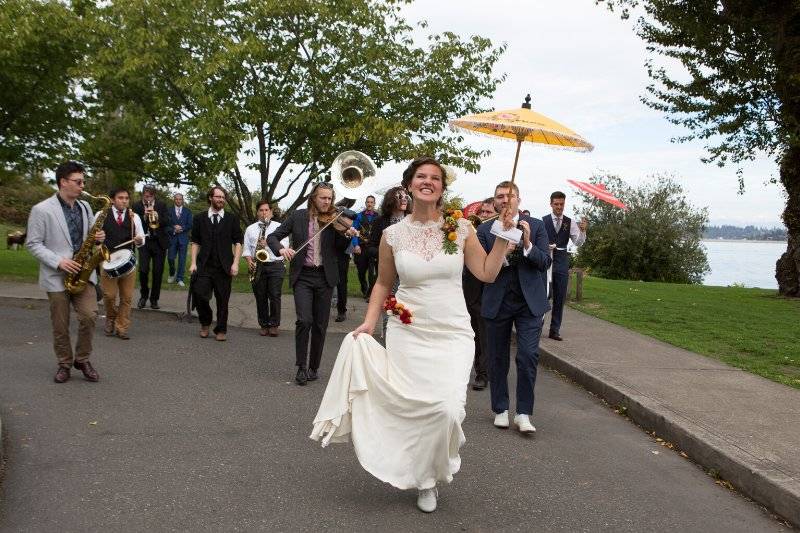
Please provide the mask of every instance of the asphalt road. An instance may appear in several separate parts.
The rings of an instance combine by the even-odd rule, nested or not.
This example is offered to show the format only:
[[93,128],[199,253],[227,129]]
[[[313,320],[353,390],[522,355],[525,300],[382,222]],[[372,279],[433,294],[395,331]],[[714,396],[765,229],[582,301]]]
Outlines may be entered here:
[[663,446],[579,388],[549,372],[540,370],[534,421],[539,431],[533,439],[493,427],[487,392],[469,392],[462,469],[451,485],[440,488],[439,510],[429,516],[416,511],[414,491],[399,491],[376,480],[360,468],[349,444],[322,449],[307,437],[342,335],[329,335],[320,381],[303,388],[293,385],[293,337],[285,332],[277,339],[259,337],[254,330],[230,330],[228,343],[199,339],[196,324],[183,324],[164,314],[135,313],[130,342],[96,335],[93,361],[101,376],[99,384],[85,382],[79,372],[63,386],[51,382],[55,367],[46,302],[0,300],[0,413],[4,422],[7,461],[0,496],[0,531],[277,531],[329,529],[355,531],[470,530],[519,531],[787,531],[760,507],[719,486],[698,467]]

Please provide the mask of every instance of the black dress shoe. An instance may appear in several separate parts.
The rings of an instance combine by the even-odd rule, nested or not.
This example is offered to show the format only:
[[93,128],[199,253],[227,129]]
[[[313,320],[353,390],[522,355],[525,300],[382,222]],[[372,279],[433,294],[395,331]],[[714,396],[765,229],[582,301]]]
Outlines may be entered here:
[[563,341],[563,338],[557,333],[550,332],[548,336],[551,339],[558,341]]
[[335,322],[342,322],[346,320],[346,313],[339,313],[335,319]]
[[472,386],[472,389],[476,391],[484,390],[487,386],[487,381],[485,377],[479,376],[475,378],[475,379]]
[[67,381],[70,377],[70,368],[64,367],[59,366],[56,374],[53,380],[57,383],[63,383]]
[[154,310],[160,309],[159,305],[158,304],[158,300],[151,300],[151,309],[156,309]]
[[305,368],[298,368],[297,375],[296,373],[295,381],[298,385],[302,386],[306,385],[308,379]]
[[139,309],[143,309],[145,307],[147,300],[148,299],[143,297],[141,298],[140,298],[137,304],[137,308]]
[[317,370],[312,369],[308,369],[306,372],[307,381],[313,381],[318,379],[318,377]]

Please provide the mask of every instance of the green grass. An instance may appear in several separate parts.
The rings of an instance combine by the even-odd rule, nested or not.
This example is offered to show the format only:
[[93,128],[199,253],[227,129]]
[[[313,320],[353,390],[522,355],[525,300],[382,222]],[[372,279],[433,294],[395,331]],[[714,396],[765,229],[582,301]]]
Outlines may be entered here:
[[636,282],[588,277],[584,281],[583,301],[569,304],[575,309],[688,350],[714,358],[733,366],[790,386],[800,389],[800,300],[780,297],[775,290]]
[[[4,281],[17,281],[34,283],[38,282],[38,262],[24,248],[18,251],[7,250],[4,243],[0,252],[0,279]],[[251,286],[248,278],[247,263],[243,258],[240,262],[239,275],[232,281],[232,292],[251,292]],[[361,297],[356,269],[353,261],[351,261],[349,270],[348,295]],[[187,290],[175,284],[167,284],[168,270],[166,264],[163,276],[162,290]],[[0,234],[4,237],[10,232],[23,228],[0,224]],[[288,279],[288,275],[284,280],[283,294],[292,294]]]

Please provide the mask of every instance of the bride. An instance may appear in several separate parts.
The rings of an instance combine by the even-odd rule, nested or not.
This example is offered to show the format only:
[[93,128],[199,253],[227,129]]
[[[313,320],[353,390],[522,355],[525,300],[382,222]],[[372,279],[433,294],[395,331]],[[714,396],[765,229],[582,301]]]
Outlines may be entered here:
[[[323,444],[351,441],[362,467],[379,479],[401,489],[419,489],[417,505],[424,512],[434,512],[437,502],[436,482],[449,482],[460,467],[459,447],[466,441],[460,425],[465,417],[466,392],[474,351],[474,337],[461,288],[462,270],[465,265],[481,281],[493,283],[512,245],[499,238],[487,256],[469,222],[463,218],[458,219],[455,231],[448,234],[443,229],[442,197],[446,187],[443,166],[431,157],[423,157],[413,161],[403,173],[402,186],[412,195],[414,212],[385,230],[379,246],[379,272],[364,322],[343,340],[310,436]],[[395,300],[411,313],[410,324],[392,315],[389,320],[385,349],[371,336],[396,276],[401,280]],[[506,230],[514,223],[510,215],[502,220]],[[508,213],[517,212],[513,205]]]

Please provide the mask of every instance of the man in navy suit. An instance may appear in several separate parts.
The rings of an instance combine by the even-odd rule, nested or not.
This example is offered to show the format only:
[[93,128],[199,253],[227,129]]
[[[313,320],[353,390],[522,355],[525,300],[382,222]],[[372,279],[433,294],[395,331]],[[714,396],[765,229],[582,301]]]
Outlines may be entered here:
[[[506,263],[494,283],[486,284],[483,289],[481,314],[486,323],[490,386],[492,409],[495,414],[494,425],[501,428],[509,427],[509,400],[507,376],[510,364],[510,340],[512,325],[517,329],[517,352],[516,356],[517,376],[515,425],[524,433],[532,433],[536,430],[530,419],[533,410],[534,392],[538,361],[538,350],[544,315],[549,308],[546,287],[546,273],[551,263],[546,232],[541,221],[524,215],[519,215],[515,218],[522,233],[522,239],[518,246],[510,245],[506,258]],[[519,190],[517,185],[505,180],[496,186],[494,197],[495,208],[499,213],[506,207],[516,212],[519,202]],[[478,227],[477,236],[487,253],[494,244],[495,236],[492,231],[493,222],[485,222]]]
[[[193,220],[192,212],[184,205],[184,196],[180,193],[174,194],[174,204],[172,216],[173,225],[168,228],[168,233],[170,236],[170,242],[168,254],[168,260],[169,274],[168,283],[177,282],[179,286],[184,287],[184,275],[185,263]],[[176,255],[178,260],[177,271],[175,263]]]
[[585,243],[587,223],[584,218],[578,225],[573,224],[572,220],[563,214],[566,195],[562,192],[556,191],[551,194],[550,201],[552,213],[542,217],[542,221],[547,232],[549,247],[552,252],[552,298],[553,302],[549,333],[549,338],[559,341],[564,340],[560,335],[560,327],[562,322],[563,308],[567,290],[570,258],[567,249],[570,238],[577,247]]

